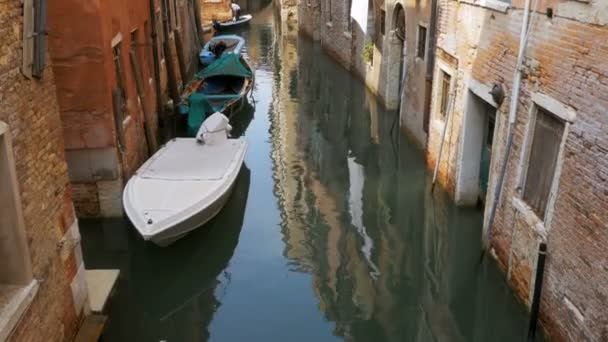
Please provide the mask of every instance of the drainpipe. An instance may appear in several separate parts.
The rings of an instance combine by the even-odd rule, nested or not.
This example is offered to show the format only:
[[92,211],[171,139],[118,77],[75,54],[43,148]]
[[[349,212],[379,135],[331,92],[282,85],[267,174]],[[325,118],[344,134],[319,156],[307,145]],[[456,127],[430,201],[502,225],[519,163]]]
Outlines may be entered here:
[[429,126],[431,106],[431,99],[433,75],[436,55],[436,45],[437,23],[438,0],[431,0],[431,10],[429,39],[428,54],[428,59],[425,78],[425,97],[423,125],[423,129],[425,133],[429,133]]
[[153,58],[154,76],[155,86],[157,114],[159,120],[162,115],[163,108],[162,101],[161,83],[160,74],[160,60],[159,55],[157,37],[158,39],[156,18],[155,11],[155,0],[149,0],[150,14],[151,35],[152,45]]
[[484,251],[489,248],[490,231],[495,217],[496,211],[502,192],[507,165],[512,145],[513,137],[513,131],[516,119],[522,74],[521,71],[526,48],[528,40],[530,6],[531,0],[525,0],[522,28],[521,30],[518,57],[513,79],[508,119],[507,142],[504,156],[502,161],[502,165],[500,174],[494,190],[494,196],[491,205],[488,221],[484,226],[482,239]]

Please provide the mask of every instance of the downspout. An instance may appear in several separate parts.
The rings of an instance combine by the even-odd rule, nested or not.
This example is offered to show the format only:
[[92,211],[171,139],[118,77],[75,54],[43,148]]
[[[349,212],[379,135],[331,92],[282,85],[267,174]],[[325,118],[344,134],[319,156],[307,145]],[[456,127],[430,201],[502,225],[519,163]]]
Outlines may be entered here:
[[502,192],[506,171],[508,161],[512,145],[513,137],[513,133],[517,112],[522,74],[521,70],[528,40],[530,4],[532,0],[525,0],[522,28],[520,34],[520,40],[518,56],[512,86],[508,120],[507,141],[506,148],[502,163],[500,174],[494,190],[494,195],[491,208],[487,222],[484,226],[482,240],[484,250],[488,250],[490,243],[490,231],[495,217],[496,211]]
[[156,110],[159,121],[162,115],[163,110],[162,99],[161,84],[160,71],[160,62],[157,39],[158,39],[156,18],[155,11],[155,0],[149,0],[151,33],[152,44],[154,75],[155,86],[156,102]]
[[428,60],[425,78],[425,96],[423,126],[424,133],[429,133],[429,126],[431,107],[431,100],[433,77],[436,55],[436,46],[437,24],[438,0],[431,0],[431,10],[429,39],[428,54]]

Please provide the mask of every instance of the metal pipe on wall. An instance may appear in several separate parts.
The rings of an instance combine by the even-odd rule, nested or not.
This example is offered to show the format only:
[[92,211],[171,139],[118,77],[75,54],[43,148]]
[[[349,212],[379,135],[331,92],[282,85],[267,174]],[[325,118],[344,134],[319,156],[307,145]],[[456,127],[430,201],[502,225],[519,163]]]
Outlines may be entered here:
[[[508,161],[510,155],[513,139],[513,131],[516,119],[519,97],[519,92],[521,81],[521,69],[528,40],[529,26],[529,17],[531,0],[525,0],[523,19],[520,37],[519,52],[512,85],[508,122],[507,141],[505,152],[502,162],[501,171],[494,190],[494,196],[492,202],[488,220],[484,226],[482,235],[483,249],[486,250],[489,248],[490,232],[495,216],[497,207],[501,197]],[[538,5],[538,0],[535,3]]]
[[423,126],[424,132],[429,133],[429,126],[431,107],[431,100],[433,77],[436,55],[435,51],[436,49],[437,22],[438,0],[431,0],[431,14],[429,26],[430,26],[428,53],[428,59],[425,78],[425,96]]

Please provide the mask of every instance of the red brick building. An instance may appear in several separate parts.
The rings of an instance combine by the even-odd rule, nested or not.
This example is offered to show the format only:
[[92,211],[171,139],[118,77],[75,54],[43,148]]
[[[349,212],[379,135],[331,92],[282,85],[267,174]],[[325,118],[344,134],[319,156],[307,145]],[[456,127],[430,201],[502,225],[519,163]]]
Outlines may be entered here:
[[[432,106],[427,147],[429,168],[434,168],[445,124],[447,129],[438,179],[460,204],[485,203],[485,231],[489,233],[491,246],[510,283],[520,298],[529,305],[532,297],[539,243],[548,243],[548,254],[540,311],[540,318],[549,335],[557,340],[608,340],[608,176],[608,9],[604,1],[530,0],[528,45],[524,51],[518,93],[513,91],[525,5],[524,0],[510,2],[471,0],[461,1],[439,0],[437,61],[434,74]],[[512,143],[502,187],[499,182],[508,139],[509,113],[513,109]],[[497,186],[502,190],[493,222],[489,223]],[[506,98],[501,102],[490,94],[494,87],[503,89]]]
[[197,68],[197,53],[200,47],[198,29],[194,23],[195,8],[192,1],[177,0],[157,1],[144,0],[124,1],[116,0],[92,3],[70,0],[57,0],[49,3],[50,49],[57,86],[57,96],[61,114],[70,179],[73,185],[75,205],[79,216],[122,216],[121,196],[123,185],[159,144],[159,120],[169,99],[177,97],[182,85],[182,79],[188,79]]
[[59,341],[72,339],[88,306],[87,296],[77,223],[73,209],[71,188],[68,177],[60,115],[55,95],[54,77],[46,52],[44,35],[33,35],[32,32],[44,32],[43,12],[36,1],[7,0],[0,7],[0,35],[2,42],[0,64],[0,284],[0,340],[29,341]]

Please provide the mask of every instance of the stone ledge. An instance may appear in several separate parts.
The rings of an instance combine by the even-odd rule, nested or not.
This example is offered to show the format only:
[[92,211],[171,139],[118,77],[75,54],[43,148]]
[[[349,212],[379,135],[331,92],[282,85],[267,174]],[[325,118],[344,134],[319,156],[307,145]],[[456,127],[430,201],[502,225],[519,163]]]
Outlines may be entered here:
[[502,1],[496,0],[461,0],[462,3],[465,3],[485,8],[499,12],[504,13],[506,13],[510,7],[511,6],[507,3]]
[[89,295],[89,300],[92,312],[97,313],[103,312],[106,303],[118,279],[120,271],[118,270],[85,270],[86,282]]
[[2,297],[4,292],[6,295],[6,302],[0,299],[0,341],[4,341],[7,340],[13,330],[19,322],[21,318],[27,310],[35,297],[39,287],[38,280],[33,280],[26,286],[21,287],[13,286],[0,286],[0,297]]

